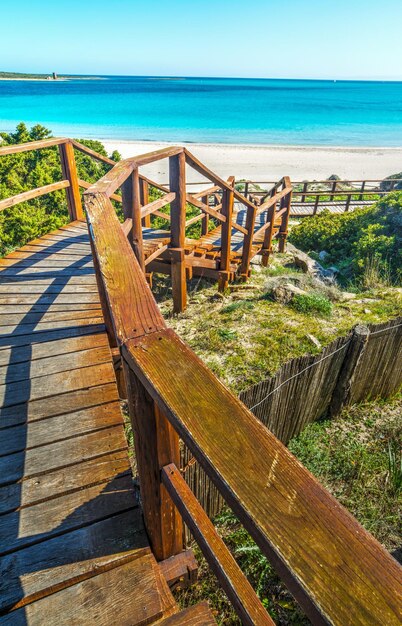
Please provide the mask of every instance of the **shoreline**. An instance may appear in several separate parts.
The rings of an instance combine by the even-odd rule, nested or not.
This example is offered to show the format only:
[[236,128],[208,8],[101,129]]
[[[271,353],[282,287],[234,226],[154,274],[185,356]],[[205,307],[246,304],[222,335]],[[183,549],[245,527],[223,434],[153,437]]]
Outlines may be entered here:
[[[313,179],[326,179],[334,173],[344,179],[381,179],[402,170],[402,147],[331,146],[248,144],[222,144],[187,142],[161,142],[142,140],[99,139],[106,147],[109,154],[116,149],[126,158],[174,145],[184,145],[212,170],[223,177],[234,175],[237,179],[244,178],[259,181],[279,180],[283,175],[288,175],[295,180]],[[158,182],[166,181],[168,173],[167,161],[157,161],[143,169]],[[188,178],[190,182],[200,181],[202,177],[188,167]]]

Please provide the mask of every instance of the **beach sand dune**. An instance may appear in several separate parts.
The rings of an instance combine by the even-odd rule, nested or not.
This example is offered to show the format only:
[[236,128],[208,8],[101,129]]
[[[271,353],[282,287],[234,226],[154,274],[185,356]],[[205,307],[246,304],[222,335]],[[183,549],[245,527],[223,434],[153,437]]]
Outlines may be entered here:
[[[192,143],[187,145],[190,151],[211,169],[224,178],[233,175],[238,179],[244,178],[256,181],[274,181],[287,174],[294,180],[326,179],[333,173],[346,180],[378,179],[402,171],[402,147],[392,148],[290,146],[245,145],[223,144],[208,144]],[[117,149],[124,158],[149,152],[173,144],[139,141],[102,140],[109,152]],[[159,182],[166,182],[168,178],[168,162],[164,160],[150,165],[143,171]],[[193,171],[188,171],[188,181],[199,181],[202,177]]]

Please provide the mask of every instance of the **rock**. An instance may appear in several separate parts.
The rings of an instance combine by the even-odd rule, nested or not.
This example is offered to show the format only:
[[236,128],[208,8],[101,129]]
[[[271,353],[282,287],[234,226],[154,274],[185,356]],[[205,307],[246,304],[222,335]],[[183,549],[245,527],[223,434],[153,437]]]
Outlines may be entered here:
[[283,283],[276,286],[272,289],[271,293],[274,300],[278,302],[283,304],[287,304],[293,299],[295,295],[306,295],[306,291],[303,290],[290,283]]
[[318,280],[328,285],[332,285],[336,283],[336,273],[339,273],[337,268],[324,269],[320,264],[305,253],[301,251],[291,244],[287,243],[287,248],[289,253],[290,251],[293,255],[295,265],[301,269],[304,273],[308,273]]
[[354,299],[356,296],[356,294],[351,292],[341,292],[341,299],[342,301],[346,301]]
[[324,250],[322,252],[321,250],[318,256],[321,261],[325,261],[325,260],[329,255],[329,253]]
[[320,342],[315,336],[311,334],[306,334],[307,338],[319,349],[323,348]]
[[371,312],[371,310],[366,308],[365,308],[363,312],[365,313],[363,314],[370,314]]

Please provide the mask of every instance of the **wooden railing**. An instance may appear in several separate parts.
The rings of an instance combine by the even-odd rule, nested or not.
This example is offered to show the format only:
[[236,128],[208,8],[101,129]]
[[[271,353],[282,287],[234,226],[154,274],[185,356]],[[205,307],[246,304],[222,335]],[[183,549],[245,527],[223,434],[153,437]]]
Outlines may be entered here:
[[189,163],[223,190],[222,223],[229,225],[234,198],[249,206],[255,215],[255,205],[235,191],[231,183],[222,180],[202,165],[185,149],[173,147],[118,163],[107,175],[84,193],[85,204],[104,316],[111,342],[120,351],[134,436],[144,516],[152,548],[157,558],[163,560],[183,551],[183,519],[190,529],[244,624],[273,624],[256,595],[185,482],[179,469],[179,437],[181,438],[279,574],[314,624],[360,625],[374,624],[392,626],[400,623],[398,596],[400,589],[400,570],[397,563],[319,483],[214,375],[165,323],[144,277],[138,217],[132,219],[135,253],[120,225],[110,199],[118,187],[123,185],[130,200],[138,194],[140,165],[164,158],[171,160],[169,192],[176,195],[171,203],[172,249],[175,290],[183,279],[182,254],[186,195],[183,172],[185,163]]
[[[130,241],[142,270],[147,272],[155,266],[158,271],[170,271],[172,279],[174,312],[183,311],[186,306],[186,271],[200,264],[199,257],[185,254],[186,229],[201,220],[201,235],[206,235],[210,227],[210,218],[221,227],[220,239],[221,247],[218,261],[202,260],[204,275],[218,278],[219,290],[225,290],[230,279],[234,277],[231,261],[231,246],[232,232],[237,230],[243,237],[241,264],[237,270],[240,276],[247,279],[253,248],[253,239],[264,232],[264,241],[261,253],[266,264],[271,253],[274,227],[279,222],[279,248],[282,252],[286,242],[292,187],[288,178],[283,179],[271,189],[266,200],[257,207],[255,202],[236,191],[234,176],[225,181],[208,169],[186,149],[174,147],[125,160],[118,163],[69,138],[52,138],[28,143],[0,147],[0,156],[58,146],[63,179],[48,185],[21,193],[12,197],[0,200],[0,210],[61,189],[65,189],[70,220],[84,219],[80,190],[91,188],[91,183],[78,178],[74,149],[79,151],[115,169],[113,179],[107,173],[98,183],[98,189],[112,200],[121,204],[124,216],[123,231]],[[143,228],[152,227],[151,216],[162,218],[168,223],[169,242],[148,255],[144,255]],[[162,185],[148,178],[139,172],[140,167],[163,158],[169,159],[170,176],[169,185]],[[185,168],[187,164],[209,180],[209,187],[200,193],[187,193]],[[233,210],[235,202],[246,207],[245,225],[237,221],[237,212]],[[255,233],[255,219],[263,211],[267,211],[267,219],[264,225]],[[155,200],[148,201],[151,186],[162,195]],[[187,205],[198,210],[198,214],[186,219]],[[162,256],[164,263],[156,263]]]
[[[323,207],[330,207],[336,205],[346,212],[352,208],[361,206],[370,201],[374,202],[401,186],[402,179],[367,179],[365,180],[328,180],[296,181],[292,180],[294,213],[299,217],[314,215]],[[269,196],[271,188],[276,182],[263,180],[256,181],[248,180],[241,180],[237,184],[241,189],[244,196],[258,205],[264,202]],[[188,183],[189,187],[201,188],[202,181]]]

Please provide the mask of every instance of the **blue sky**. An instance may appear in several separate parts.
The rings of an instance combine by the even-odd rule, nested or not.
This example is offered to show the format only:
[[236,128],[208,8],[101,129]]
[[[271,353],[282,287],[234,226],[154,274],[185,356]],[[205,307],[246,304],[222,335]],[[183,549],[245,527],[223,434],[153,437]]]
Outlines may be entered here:
[[1,9],[0,70],[14,71],[141,75],[231,76],[250,77],[382,79],[402,80],[402,0],[282,0],[169,0],[59,0],[55,2],[29,0],[3,1]]

